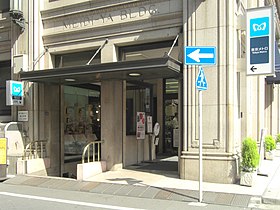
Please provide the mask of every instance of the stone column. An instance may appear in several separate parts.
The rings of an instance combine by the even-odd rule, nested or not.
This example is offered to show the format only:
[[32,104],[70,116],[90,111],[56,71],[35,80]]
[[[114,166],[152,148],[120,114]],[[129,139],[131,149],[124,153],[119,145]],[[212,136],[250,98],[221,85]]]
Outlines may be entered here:
[[[217,63],[213,66],[203,66],[208,84],[208,90],[203,92],[203,123],[202,127],[203,131],[203,181],[223,183],[235,183],[237,175],[236,173],[237,163],[234,155],[235,149],[235,135],[237,131],[237,127],[234,123],[237,116],[236,114],[237,104],[235,98],[237,90],[237,80],[236,65],[234,61],[236,54],[236,32],[234,18],[234,6],[235,2],[229,1],[189,1],[185,0],[183,7],[187,9],[186,15],[187,17],[187,27],[187,45],[192,46],[216,46],[217,50]],[[184,84],[184,91],[187,91],[187,120],[183,121],[187,124],[187,143],[184,139],[181,160],[180,177],[184,179],[198,180],[198,144],[198,94],[195,83],[198,71],[197,66],[189,66],[187,73],[187,84]]]
[[[123,153],[123,82],[121,81],[111,80],[113,81],[102,81],[101,84],[101,139],[105,141],[102,145],[101,158],[102,160],[106,161],[107,166],[107,170],[117,170],[123,168],[123,159],[122,161]],[[101,63],[112,62],[117,61],[115,45],[109,41],[101,52]]]

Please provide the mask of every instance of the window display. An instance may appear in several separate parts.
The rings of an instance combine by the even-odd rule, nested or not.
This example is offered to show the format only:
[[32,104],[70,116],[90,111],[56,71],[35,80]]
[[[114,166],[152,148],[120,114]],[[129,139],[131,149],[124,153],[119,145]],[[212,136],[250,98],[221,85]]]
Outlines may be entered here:
[[72,160],[76,156],[81,156],[84,148],[89,142],[97,140],[99,138],[100,140],[100,110],[101,108],[99,99],[100,91],[90,90],[76,87],[64,86],[64,105],[65,109],[64,117],[65,115],[64,124],[64,147],[65,159],[69,160],[72,156]]

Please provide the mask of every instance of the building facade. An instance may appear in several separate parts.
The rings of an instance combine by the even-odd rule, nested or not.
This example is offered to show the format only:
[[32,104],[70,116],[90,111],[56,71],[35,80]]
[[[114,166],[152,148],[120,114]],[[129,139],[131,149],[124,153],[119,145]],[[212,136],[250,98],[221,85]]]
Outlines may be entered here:
[[[76,173],[76,166],[81,160],[82,149],[89,142],[97,139],[104,140],[101,147],[101,159],[106,162],[106,170],[116,170],[147,160],[155,159],[157,154],[166,153],[178,153],[178,173],[182,179],[198,180],[198,95],[195,85],[198,67],[184,65],[184,46],[217,46],[217,65],[204,67],[209,87],[203,94],[203,163],[205,181],[224,183],[235,183],[238,177],[241,140],[250,135],[259,141],[261,128],[266,128],[267,133],[274,135],[280,132],[279,114],[279,85],[266,83],[266,76],[246,76],[246,28],[244,24],[246,20],[246,9],[273,5],[275,8],[276,42],[279,38],[279,12],[280,2],[259,0],[249,1],[220,1],[210,0],[202,1],[180,0],[138,0],[134,1],[114,0],[105,1],[97,0],[67,0],[11,1],[13,6],[1,5],[0,34],[0,58],[1,90],[5,89],[5,81],[10,79],[24,81],[24,106],[7,106],[1,103],[1,121],[18,121],[18,111],[28,111],[28,121],[23,122],[23,139],[25,145],[31,141],[46,140],[50,167],[47,174],[61,176],[67,173]],[[143,114],[152,117],[152,126],[157,122],[161,125],[158,144],[154,145],[152,134],[142,130],[140,120]],[[172,121],[178,113],[178,125],[174,126]]]

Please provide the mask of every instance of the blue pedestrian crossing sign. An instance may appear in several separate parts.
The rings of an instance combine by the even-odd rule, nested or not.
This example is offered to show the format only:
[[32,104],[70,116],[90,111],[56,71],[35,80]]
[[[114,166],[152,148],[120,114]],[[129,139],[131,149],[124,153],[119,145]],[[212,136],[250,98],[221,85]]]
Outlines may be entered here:
[[203,68],[200,65],[199,67],[199,71],[196,81],[196,86],[197,90],[206,90],[208,89],[208,85],[205,75]]

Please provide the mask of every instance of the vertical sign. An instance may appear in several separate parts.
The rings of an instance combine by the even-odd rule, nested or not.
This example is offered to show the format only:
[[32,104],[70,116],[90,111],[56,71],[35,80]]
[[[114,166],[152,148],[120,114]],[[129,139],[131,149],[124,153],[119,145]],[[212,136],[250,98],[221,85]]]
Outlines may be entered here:
[[0,178],[6,178],[7,175],[6,171],[7,167],[7,142],[6,138],[0,138]]
[[5,165],[6,167],[7,161],[7,142],[6,138],[0,138],[0,165]]
[[8,80],[10,81],[6,81],[6,105],[19,105],[23,106],[24,105],[23,100],[23,82]]
[[246,23],[247,37],[246,42],[247,40],[247,75],[269,75],[274,74],[274,67],[275,65],[274,60],[275,46],[274,17],[274,13],[273,6],[269,7],[265,7],[249,9],[247,11]]
[[153,133],[152,119],[152,116],[147,116],[147,133]]
[[137,112],[137,118],[136,127],[137,125],[136,130],[136,139],[145,139],[145,112]]

